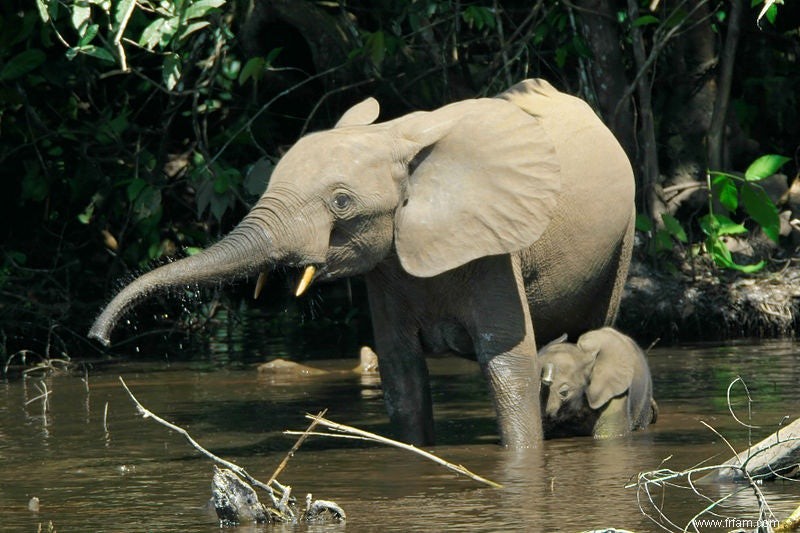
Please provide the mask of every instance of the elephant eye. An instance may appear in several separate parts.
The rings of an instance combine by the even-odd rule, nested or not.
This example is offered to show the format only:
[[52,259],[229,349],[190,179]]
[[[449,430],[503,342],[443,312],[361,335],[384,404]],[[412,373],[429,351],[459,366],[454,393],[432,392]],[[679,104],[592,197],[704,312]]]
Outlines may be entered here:
[[338,211],[343,211],[350,207],[353,201],[350,195],[342,192],[338,192],[333,196],[332,203],[333,208]]
[[565,385],[559,389],[558,393],[560,397],[562,400],[568,398],[570,392],[569,388]]

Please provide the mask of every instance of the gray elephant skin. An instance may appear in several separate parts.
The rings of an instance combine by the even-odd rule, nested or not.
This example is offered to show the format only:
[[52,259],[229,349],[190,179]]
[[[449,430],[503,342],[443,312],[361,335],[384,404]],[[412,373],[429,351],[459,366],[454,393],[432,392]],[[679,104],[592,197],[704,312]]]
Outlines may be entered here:
[[333,129],[302,137],[278,162],[263,196],[229,235],[202,252],[147,272],[122,289],[96,318],[89,335],[108,345],[114,325],[133,304],[158,291],[203,282],[217,282],[259,274],[258,289],[265,273],[276,267],[306,269],[298,293],[311,281],[365,274],[385,403],[398,437],[416,444],[433,443],[434,427],[425,353],[452,352],[477,358],[489,384],[503,444],[516,448],[532,446],[542,439],[536,342],[545,342],[565,331],[575,334],[613,322],[630,261],[634,222],[634,181],[629,161],[615,138],[585,102],[557,91],[544,80],[526,80],[494,98],[473,99],[375,124],[380,105],[372,97],[348,110]]
[[543,348],[539,355],[542,371],[542,407],[545,438],[592,435],[596,438],[611,438],[626,435],[632,431],[644,428],[657,420],[657,407],[653,397],[651,375],[645,354],[634,340],[612,328],[607,327],[587,332],[579,337],[576,344],[556,340]]

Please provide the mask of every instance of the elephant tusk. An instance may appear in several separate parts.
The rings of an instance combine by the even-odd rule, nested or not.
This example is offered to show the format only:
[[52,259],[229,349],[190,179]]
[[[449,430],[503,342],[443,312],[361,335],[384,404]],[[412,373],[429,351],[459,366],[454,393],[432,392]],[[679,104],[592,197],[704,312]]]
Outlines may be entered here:
[[554,380],[554,375],[555,371],[553,363],[547,363],[542,370],[541,381],[543,385],[547,386],[551,386]]
[[309,286],[316,271],[316,268],[312,265],[307,266],[301,279],[298,285],[295,294],[296,298],[297,297],[301,296]]
[[267,278],[267,272],[265,271],[259,274],[253,296],[253,299],[257,299],[259,296],[266,282]]

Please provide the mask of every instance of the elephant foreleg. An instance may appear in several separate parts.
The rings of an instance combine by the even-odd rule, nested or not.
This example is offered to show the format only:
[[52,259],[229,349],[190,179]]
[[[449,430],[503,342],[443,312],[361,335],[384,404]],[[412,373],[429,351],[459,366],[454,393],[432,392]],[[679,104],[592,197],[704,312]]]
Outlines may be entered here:
[[629,399],[627,393],[625,395],[611,399],[603,408],[602,412],[595,425],[593,433],[594,437],[598,439],[605,439],[619,437],[626,435],[631,432],[631,422],[629,412]]
[[392,425],[401,440],[418,445],[433,444],[435,437],[431,393],[427,366],[418,333],[418,327],[406,305],[385,291],[386,280],[367,277],[369,297],[384,400]]
[[426,445],[433,444],[435,436],[433,421],[432,403],[427,366],[422,352],[411,349],[406,345],[401,349],[391,348],[378,341],[379,364],[384,400],[390,420],[403,441],[417,445]]
[[542,438],[542,429],[539,408],[539,383],[533,357],[526,353],[507,352],[489,357],[488,361],[480,363],[488,381],[497,414],[501,440],[506,447],[517,449],[535,446]]
[[539,372],[533,328],[518,259],[513,256],[496,256],[481,260],[475,272],[477,290],[472,296],[475,313],[472,319],[474,329],[472,333],[479,362],[488,381],[497,413],[499,430],[503,444],[510,448],[524,448],[534,446],[543,439],[539,394],[540,386]]

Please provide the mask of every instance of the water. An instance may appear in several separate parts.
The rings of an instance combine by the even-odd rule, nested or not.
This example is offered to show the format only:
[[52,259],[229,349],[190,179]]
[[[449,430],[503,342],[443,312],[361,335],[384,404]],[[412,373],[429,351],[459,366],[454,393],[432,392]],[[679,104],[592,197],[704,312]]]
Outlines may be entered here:
[[[343,440],[312,438],[302,447],[279,478],[302,501],[308,491],[318,498],[335,500],[349,515],[346,525],[238,527],[235,531],[579,531],[606,526],[643,532],[660,530],[641,512],[637,489],[624,487],[640,473],[665,467],[681,471],[708,459],[721,463],[732,454],[720,437],[700,423],[710,424],[740,450],[770,433],[783,416],[800,417],[800,345],[790,342],[653,349],[650,356],[660,414],[657,425],[624,439],[608,442],[579,438],[548,441],[538,451],[519,453],[506,452],[497,445],[494,418],[483,379],[474,363],[458,359],[430,360],[439,446],[431,448],[437,455],[505,485],[503,489],[490,489],[401,450]],[[257,478],[267,480],[296,438],[281,434],[284,429],[305,429],[304,413],[328,408],[329,419],[386,435],[390,432],[377,383],[347,372],[356,360],[337,360],[315,364],[336,372],[322,378],[278,381],[258,374],[254,368],[212,369],[198,364],[134,363],[94,368],[84,373],[0,381],[0,531],[46,531],[50,521],[57,531],[220,531],[215,517],[205,505],[210,494],[211,463],[192,449],[180,435],[139,416],[117,378],[121,375],[142,403],[158,415],[187,429],[204,447],[244,467]],[[681,528],[709,503],[689,489],[653,492],[667,517]],[[727,413],[726,389],[734,377],[741,376],[750,388],[752,422],[764,426],[749,433]],[[800,483],[782,481],[761,486],[772,511],[781,519],[800,504]],[[746,488],[726,501],[718,513],[730,519],[756,519],[757,506],[752,489]],[[731,391],[737,417],[747,419],[748,407],[741,385]],[[743,487],[712,485],[700,488],[708,498],[720,498]],[[727,527],[699,527],[700,531],[727,531],[742,523],[729,522]],[[45,412],[40,395],[45,385],[51,396]],[[30,497],[40,499],[39,512],[27,510]],[[643,501],[641,506],[653,516],[656,509]]]

